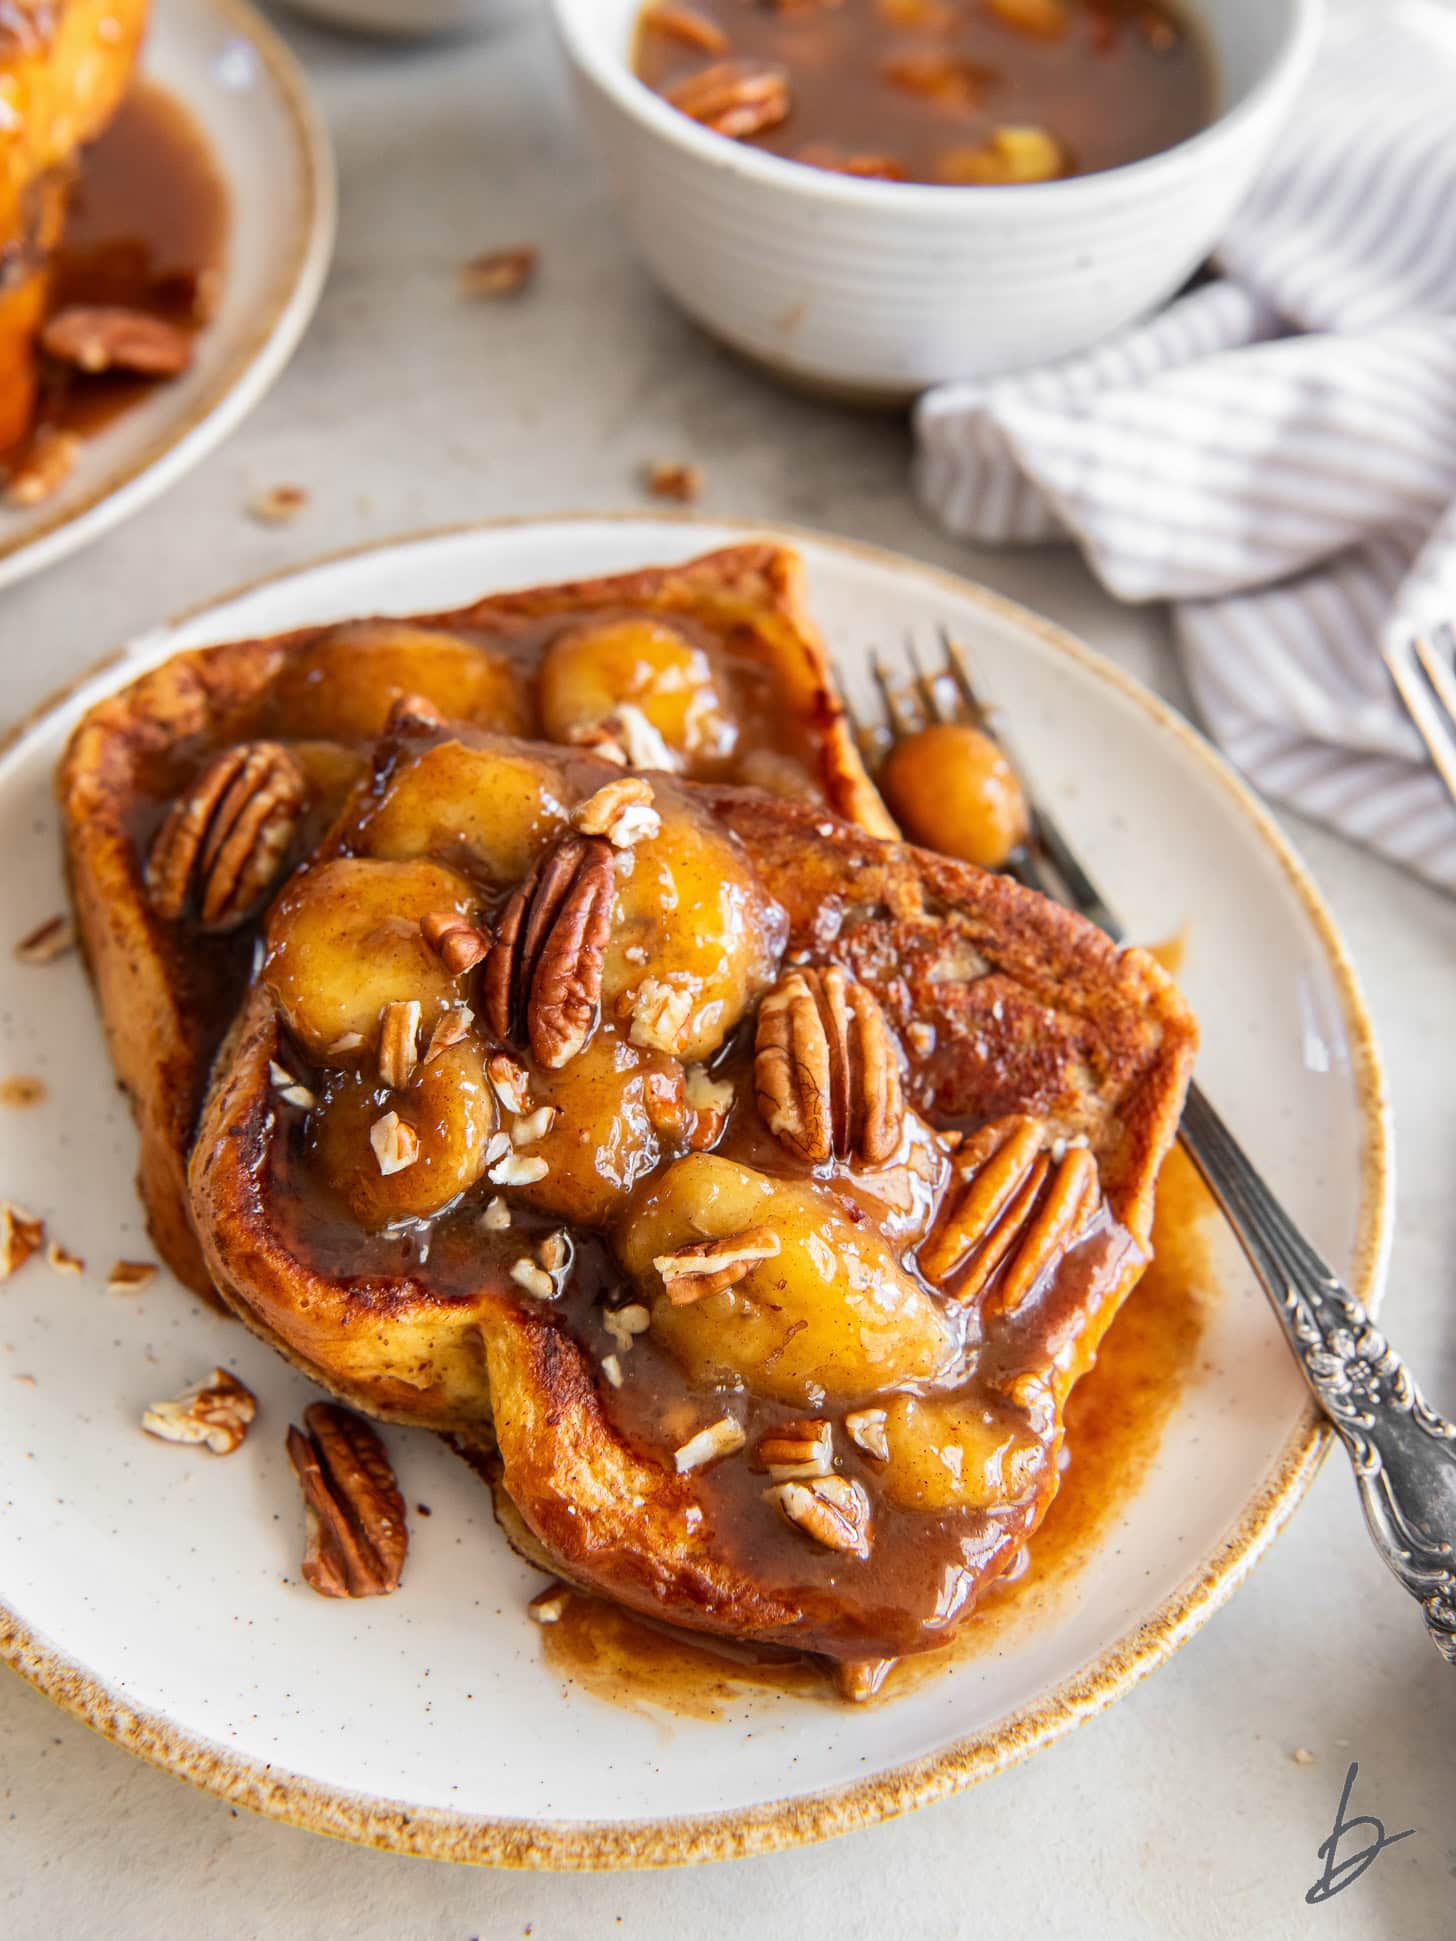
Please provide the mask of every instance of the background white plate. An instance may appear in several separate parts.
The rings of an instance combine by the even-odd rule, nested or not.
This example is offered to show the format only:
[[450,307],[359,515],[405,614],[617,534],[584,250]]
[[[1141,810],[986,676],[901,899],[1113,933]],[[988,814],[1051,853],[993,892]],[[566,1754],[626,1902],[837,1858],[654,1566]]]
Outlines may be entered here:
[[77,468],[57,496],[31,509],[0,508],[0,588],[13,583],[83,545],[141,507],[198,462],[257,404],[286,363],[313,313],[327,270],[335,229],[335,179],[330,142],[302,73],[277,35],[244,0],[155,0],[140,71],[184,102],[207,137],[230,195],[231,221],[222,297],[217,316],[197,340],[194,363],[183,377],[165,384],[83,445]]
[[[0,1595],[0,1648],[43,1688],[125,1743],[225,1795],[321,1829],[416,1851],[529,1864],[581,1865],[686,1859],[781,1845],[880,1817],[999,1768],[1096,1709],[1178,1645],[1236,1583],[1303,1491],[1322,1445],[1271,1317],[1229,1242],[1216,1233],[1220,1295],[1156,1467],[1049,1617],[892,1704],[860,1712],[766,1694],[711,1722],[632,1713],[565,1686],[545,1662],[522,1605],[541,1581],[506,1550],[477,1482],[428,1435],[387,1431],[406,1497],[434,1511],[414,1520],[406,1586],[397,1597],[351,1605],[324,1603],[296,1582],[302,1518],[282,1439],[311,1390],[268,1350],[161,1279],[140,1296],[108,1296],[100,1286],[114,1257],[149,1255],[133,1188],[134,1142],[78,961],[27,968],[0,952],[0,1074],[38,1074],[51,1094],[39,1109],[0,1112],[0,1194],[38,1211],[91,1268],[83,1279],[54,1278],[38,1259],[0,1290]],[[971,647],[988,687],[1011,711],[1022,748],[1137,935],[1158,939],[1189,925],[1182,981],[1203,1021],[1202,1079],[1314,1240],[1370,1299],[1383,1266],[1390,1187],[1384,1090],[1359,995],[1327,916],[1282,840],[1225,768],[1162,705],[1051,627],[964,582],[888,555],[804,535],[813,606],[852,690],[868,647],[947,621]],[[673,560],[742,535],[741,529],[666,519],[585,519],[461,530],[348,556],[266,583],[150,636],[36,724],[0,762],[0,835],[17,938],[61,904],[51,774],[67,733],[86,704],[176,648],[345,615],[451,606],[495,588]],[[143,1438],[139,1410],[217,1362],[233,1366],[261,1397],[261,1418],[243,1452],[223,1462]]]

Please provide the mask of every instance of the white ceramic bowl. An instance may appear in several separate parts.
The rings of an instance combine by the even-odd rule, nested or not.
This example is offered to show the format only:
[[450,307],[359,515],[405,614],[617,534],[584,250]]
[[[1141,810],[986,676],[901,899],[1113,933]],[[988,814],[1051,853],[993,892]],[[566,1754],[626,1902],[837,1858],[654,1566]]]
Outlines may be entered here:
[[802,166],[713,134],[666,105],[630,72],[628,53],[641,0],[552,0],[559,34],[578,83],[584,114],[613,179],[628,230],[656,278],[687,312],[724,341],[789,378],[838,393],[895,399],[950,377],[994,375],[1079,351],[1150,311],[1174,291],[1215,245],[1270,149],[1312,59],[1326,0],[1196,0],[1217,65],[1220,111],[1211,126],[1170,150],[1125,167],[1060,182],[1016,187],[946,187],[857,180]]

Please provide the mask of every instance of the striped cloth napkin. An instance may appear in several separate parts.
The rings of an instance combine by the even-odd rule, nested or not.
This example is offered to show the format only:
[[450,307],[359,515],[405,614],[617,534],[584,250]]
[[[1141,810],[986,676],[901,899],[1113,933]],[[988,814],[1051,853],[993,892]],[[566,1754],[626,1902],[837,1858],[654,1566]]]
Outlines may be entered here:
[[1178,648],[1197,704],[1213,737],[1262,790],[1456,891],[1456,812],[1401,705],[1379,657],[1386,640],[1456,617],[1456,11],[1436,0],[1388,0],[1337,12],[1310,84],[1259,187],[1237,217],[1208,279],[1145,324],[1077,359],[1009,379],[954,383],[928,392],[917,407],[916,489],[951,532],[986,543],[1030,544],[1074,537],[1105,587],[1126,601],[1172,600]]

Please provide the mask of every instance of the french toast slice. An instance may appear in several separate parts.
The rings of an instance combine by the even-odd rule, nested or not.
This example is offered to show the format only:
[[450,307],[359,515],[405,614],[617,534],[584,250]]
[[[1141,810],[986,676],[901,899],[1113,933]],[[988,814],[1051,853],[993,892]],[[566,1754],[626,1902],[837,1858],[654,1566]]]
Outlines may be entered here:
[[149,0],[9,0],[0,9],[0,248],[0,454],[20,441],[30,426],[36,391],[35,345],[45,314],[48,257],[59,241],[77,151],[100,135],[118,108],[137,61],[149,11]]
[[360,789],[321,848],[272,903],[255,974],[215,1063],[189,1170],[196,1230],[214,1281],[246,1323],[317,1380],[371,1414],[452,1433],[467,1450],[490,1447],[510,1512],[532,1549],[568,1580],[669,1624],[861,1667],[941,1643],[1021,1550],[1056,1492],[1066,1397],[1148,1260],[1156,1174],[1174,1138],[1197,1041],[1191,1014],[1157,963],[1009,880],[872,836],[820,808],[723,783],[623,772],[585,754],[483,734],[404,704]]
[[57,777],[72,895],[116,1070],[130,1096],[140,1135],[140,1189],[157,1249],[185,1284],[208,1296],[212,1285],[192,1228],[184,1173],[208,1068],[245,992],[263,903],[199,923],[196,909],[159,911],[148,884],[149,857],[174,806],[202,786],[209,771],[247,743],[281,747],[299,777],[297,802],[277,808],[271,835],[287,826],[266,890],[311,851],[358,779],[396,698],[408,691],[477,726],[554,738],[704,777],[748,780],[796,791],[876,830],[894,830],[853,746],[822,643],[805,608],[801,562],[789,548],[758,541],[720,550],[681,565],[500,594],[445,613],[318,626],[179,654],[92,708],[74,733]]

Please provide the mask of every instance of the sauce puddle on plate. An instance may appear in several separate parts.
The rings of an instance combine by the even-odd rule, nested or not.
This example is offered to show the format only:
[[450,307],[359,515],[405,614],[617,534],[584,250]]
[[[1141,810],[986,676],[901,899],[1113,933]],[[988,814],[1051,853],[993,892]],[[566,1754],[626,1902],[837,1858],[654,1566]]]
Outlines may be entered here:
[[[950,1645],[900,1662],[873,1703],[893,1701],[959,1661],[982,1654],[1009,1632],[1043,1621],[1096,1550],[1112,1521],[1136,1493],[1155,1459],[1186,1379],[1195,1367],[1205,1319],[1216,1292],[1205,1228],[1217,1210],[1181,1147],[1173,1149],[1160,1175],[1153,1239],[1154,1260],[1103,1340],[1095,1365],[1074,1390],[1067,1407],[1068,1465],[1051,1508],[1029,1545],[1027,1565],[1015,1579],[992,1588]],[[542,1648],[552,1669],[600,1699],[657,1715],[717,1719],[757,1692],[791,1693],[838,1704],[821,1669],[799,1658],[762,1659],[653,1625],[597,1598],[574,1591],[558,1621],[542,1627]]]
[[[48,313],[74,305],[120,306],[148,312],[195,336],[214,315],[225,267],[230,221],[229,195],[204,132],[184,105],[154,82],[137,80],[107,131],[83,154],[61,244],[53,261]],[[158,382],[126,375],[80,376],[59,366],[47,365],[30,442],[43,430],[86,436],[102,430],[133,405],[157,393]],[[9,459],[17,471],[24,462],[24,448]]]

